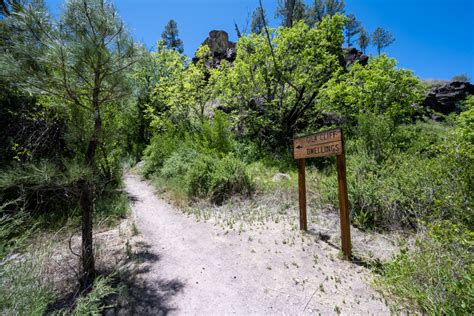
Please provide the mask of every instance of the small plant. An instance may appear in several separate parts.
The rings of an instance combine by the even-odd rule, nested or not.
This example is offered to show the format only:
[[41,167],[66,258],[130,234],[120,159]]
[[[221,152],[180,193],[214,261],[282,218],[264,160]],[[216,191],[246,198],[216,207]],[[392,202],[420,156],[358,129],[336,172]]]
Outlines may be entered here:
[[474,242],[474,236],[472,231],[457,225],[444,221],[429,225],[427,233],[423,235],[417,240],[415,248],[411,251],[405,249],[396,257],[384,266],[381,286],[387,288],[404,302],[413,303],[421,308],[425,313],[436,315],[466,315],[471,314],[474,304],[472,275],[474,275],[474,267],[472,263],[472,246]]

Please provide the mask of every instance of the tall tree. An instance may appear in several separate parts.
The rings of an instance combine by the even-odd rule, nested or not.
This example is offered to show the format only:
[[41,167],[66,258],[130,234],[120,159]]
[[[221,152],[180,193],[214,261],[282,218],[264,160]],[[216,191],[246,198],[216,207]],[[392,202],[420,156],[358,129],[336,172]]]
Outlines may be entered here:
[[361,32],[361,22],[356,19],[355,15],[351,14],[349,14],[346,21],[344,30],[347,47],[350,47],[352,44],[352,40],[354,36],[355,36]]
[[277,9],[276,13],[276,17],[281,18],[282,20],[282,25],[286,27],[292,27],[294,22],[300,20],[306,20],[306,16],[307,6],[303,0],[279,0]]
[[264,29],[266,16],[265,11],[265,10],[260,7],[257,7],[254,11],[252,15],[251,30],[252,34],[253,33],[259,34]]
[[360,29],[360,33],[357,43],[364,54],[366,53],[366,50],[370,43],[370,37],[366,30],[362,27]]
[[171,49],[174,49],[181,53],[184,51],[183,47],[183,43],[181,39],[178,38],[179,33],[177,23],[172,18],[167,24],[161,36],[162,38],[165,42],[167,47]]
[[392,33],[378,26],[372,34],[372,43],[376,46],[378,53],[379,56],[380,54],[382,49],[383,49],[387,47],[392,44],[395,40],[395,39]]
[[325,16],[333,16],[338,13],[344,13],[345,4],[344,0],[314,0],[313,4],[310,8],[308,14],[308,20],[311,25],[321,22]]
[[19,86],[35,93],[40,93],[54,99],[62,100],[62,103],[76,113],[82,113],[84,129],[80,138],[84,145],[82,160],[93,176],[84,175],[79,183],[80,193],[80,205],[82,210],[81,285],[83,289],[90,289],[95,275],[95,269],[93,249],[92,221],[94,206],[94,187],[92,179],[101,175],[98,166],[97,149],[103,149],[103,127],[102,120],[103,112],[109,111],[120,102],[130,97],[131,89],[127,75],[127,70],[132,67],[137,57],[135,45],[127,33],[112,4],[104,0],[68,0],[59,20],[52,20],[43,7],[27,6],[21,14],[11,16],[8,21],[14,29],[22,31],[13,34],[8,44],[8,53],[0,55],[0,74],[13,77]]

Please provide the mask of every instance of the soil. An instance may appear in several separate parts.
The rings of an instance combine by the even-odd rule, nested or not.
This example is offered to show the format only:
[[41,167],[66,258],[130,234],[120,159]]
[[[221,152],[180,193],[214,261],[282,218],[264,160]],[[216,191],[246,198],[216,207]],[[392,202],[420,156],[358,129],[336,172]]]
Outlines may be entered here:
[[[125,175],[125,188],[133,201],[133,211],[140,235],[146,246],[146,252],[141,254],[144,268],[139,272],[144,284],[136,296],[142,296],[142,304],[132,312],[140,314],[305,314],[381,315],[390,314],[390,310],[382,296],[371,287],[373,276],[369,270],[362,266],[341,259],[336,238],[337,216],[325,216],[315,222],[308,233],[301,233],[297,227],[297,216],[287,214],[294,211],[288,207],[274,215],[266,213],[261,206],[264,201],[231,202],[210,212],[194,208],[183,210],[174,207],[158,197],[153,187],[136,175],[129,173]],[[354,230],[355,242],[374,246],[375,250],[392,243],[376,236],[360,236],[358,231]],[[119,314],[131,313],[125,307]]]

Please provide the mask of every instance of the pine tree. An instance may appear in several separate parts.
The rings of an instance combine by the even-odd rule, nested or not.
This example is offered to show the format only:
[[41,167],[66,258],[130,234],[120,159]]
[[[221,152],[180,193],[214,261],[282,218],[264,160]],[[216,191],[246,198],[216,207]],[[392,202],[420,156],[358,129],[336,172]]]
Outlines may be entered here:
[[181,39],[178,38],[179,33],[176,21],[172,19],[167,23],[167,24],[161,36],[165,43],[167,47],[167,48],[176,50],[181,53],[184,51],[183,47],[183,43]]
[[361,22],[356,19],[355,15],[351,14],[347,15],[347,20],[345,26],[345,30],[344,30],[347,46],[348,47],[349,47],[353,44],[352,43],[351,39],[355,36],[360,33],[361,29]]
[[279,0],[278,5],[277,11],[275,16],[282,19],[282,25],[286,27],[292,27],[294,22],[298,20],[306,20],[307,14],[307,6],[303,0]]
[[370,43],[370,37],[366,30],[362,27],[360,29],[360,33],[357,43],[364,54],[366,53],[366,50]]
[[328,15],[333,16],[338,13],[344,13],[345,4],[344,0],[314,0],[313,4],[308,12],[308,20],[310,25],[313,25],[322,21],[324,17]]
[[51,20],[42,5],[30,5],[20,14],[10,16],[7,21],[13,29],[23,32],[11,32],[7,49],[1,46],[0,65],[0,77],[15,78],[17,86],[28,91],[64,101],[65,106],[69,106],[75,111],[84,113],[84,122],[88,127],[84,132],[84,152],[77,155],[78,161],[83,161],[84,167],[90,170],[90,175],[85,174],[78,181],[80,198],[82,235],[81,258],[82,269],[80,277],[82,289],[86,291],[91,289],[95,275],[93,236],[92,232],[95,192],[93,181],[100,173],[97,154],[104,144],[103,127],[104,108],[116,104],[130,96],[132,89],[126,73],[134,64],[138,58],[137,49],[112,5],[104,0],[68,0],[64,8],[60,20]]
[[386,48],[387,47],[392,44],[395,40],[395,39],[392,33],[380,27],[377,27],[375,31],[372,34],[372,43],[376,46],[378,53],[379,56],[380,54],[382,49]]
[[264,20],[266,17],[265,10],[260,7],[259,7],[254,10],[254,11],[252,15],[251,30],[252,34],[253,33],[259,34],[264,28],[265,24],[265,20]]

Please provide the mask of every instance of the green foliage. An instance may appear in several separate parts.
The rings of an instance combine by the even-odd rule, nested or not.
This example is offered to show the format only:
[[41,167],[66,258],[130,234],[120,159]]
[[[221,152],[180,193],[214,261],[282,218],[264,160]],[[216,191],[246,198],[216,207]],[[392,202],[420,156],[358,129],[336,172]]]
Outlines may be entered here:
[[279,0],[277,10],[275,16],[282,19],[282,26],[287,27],[292,27],[294,22],[301,20],[306,20],[307,6],[303,0]]
[[372,34],[372,43],[376,46],[379,56],[380,54],[382,49],[386,48],[387,47],[392,44],[395,40],[395,38],[392,33],[380,27],[377,27]]
[[284,151],[290,143],[297,130],[305,128],[310,117],[314,116],[317,109],[313,109],[314,102],[319,90],[332,76],[341,71],[342,50],[344,17],[337,15],[331,18],[326,18],[315,28],[309,28],[302,20],[290,28],[281,28],[271,31],[271,49],[265,34],[251,34],[241,37],[237,44],[239,53],[232,67],[222,67],[212,75],[216,99],[227,108],[236,114],[236,128],[243,137],[257,143],[265,149],[272,149],[272,153]]
[[218,160],[214,157],[204,154],[200,154],[189,166],[188,171],[185,175],[185,183],[187,190],[188,194],[192,197],[198,197],[203,198],[207,197],[211,189],[212,185],[212,181],[215,168]]
[[396,61],[384,55],[379,57],[372,58],[367,66],[363,66],[358,63],[352,66],[349,72],[338,77],[335,77],[328,82],[320,93],[317,104],[328,111],[334,111],[348,120],[349,126],[354,124],[358,115],[368,113],[380,114],[389,117],[395,124],[410,121],[415,112],[413,105],[419,104],[423,96],[424,88],[418,78],[413,75],[411,71],[396,68]]
[[231,155],[229,155],[224,157],[215,164],[215,169],[212,173],[210,188],[210,196],[212,201],[219,204],[236,194],[240,194],[246,196],[250,195],[254,191],[254,186],[247,172],[245,164]]
[[1,261],[0,278],[0,313],[4,315],[40,315],[44,314],[49,304],[53,302],[55,297],[48,285],[41,277],[41,273],[45,267],[45,260],[49,254],[43,249],[22,255],[18,258],[12,258],[5,261]]
[[366,30],[362,27],[360,29],[360,33],[357,43],[364,54],[366,53],[366,50],[370,43],[370,37]]
[[41,280],[41,273],[44,267],[45,260],[48,256],[49,248],[46,246],[39,250],[34,250],[27,253],[20,252],[26,248],[28,240],[36,230],[36,224],[28,217],[26,213],[21,211],[13,214],[6,210],[10,205],[0,205],[0,314],[7,315],[13,314],[30,315],[36,315],[43,314],[48,306],[53,300],[54,296],[46,283]]
[[351,47],[352,43],[352,38],[361,32],[361,22],[357,20],[357,19],[354,14],[349,14],[348,16],[347,14],[347,19],[345,25],[344,34],[346,38],[347,47]]
[[76,305],[73,311],[72,310],[72,315],[99,315],[105,311],[105,310],[111,306],[104,305],[104,300],[111,295],[116,293],[116,289],[115,289],[110,285],[111,281],[111,277],[100,276],[95,279],[92,290],[86,296],[82,296],[77,300]]
[[415,304],[424,312],[431,315],[466,315],[471,314],[474,307],[474,284],[472,278],[474,274],[472,247],[474,240],[474,235],[472,231],[448,221],[429,223],[427,233],[420,236],[417,240],[413,251],[404,250],[390,262],[384,265],[382,283],[390,292],[398,297],[402,304]]
[[176,146],[181,140],[178,136],[174,134],[174,131],[170,132],[166,132],[162,134],[158,134],[154,136],[151,140],[149,144],[144,151],[144,165],[141,171],[145,176],[148,176],[160,169],[163,165],[166,158],[170,156],[176,148]]
[[173,49],[179,52],[179,53],[183,53],[184,49],[183,48],[183,44],[182,40],[178,38],[179,33],[176,21],[172,19],[170,20],[169,20],[161,36],[166,45],[168,49]]
[[25,212],[19,212],[15,214],[8,214],[5,210],[6,205],[1,205],[0,210],[0,262],[9,255],[25,246],[28,239],[36,229],[35,224],[31,224],[27,215]]
[[257,34],[261,33],[264,29],[266,16],[265,11],[260,6],[253,11],[252,15],[251,28],[251,32]]
[[[468,225],[472,225],[472,216],[469,215],[473,207],[472,186],[473,158],[462,157],[460,148],[472,149],[472,143],[465,143],[465,138],[457,136],[459,128],[454,129],[440,123],[419,123],[415,125],[403,125],[395,127],[392,121],[383,116],[370,115],[359,117],[359,125],[353,138],[347,141],[348,188],[353,221],[363,228],[385,228],[395,225],[414,227],[420,227],[420,220],[448,219]],[[337,197],[335,172],[331,172],[331,176],[322,178],[321,187],[324,203],[329,202],[337,204]]]

